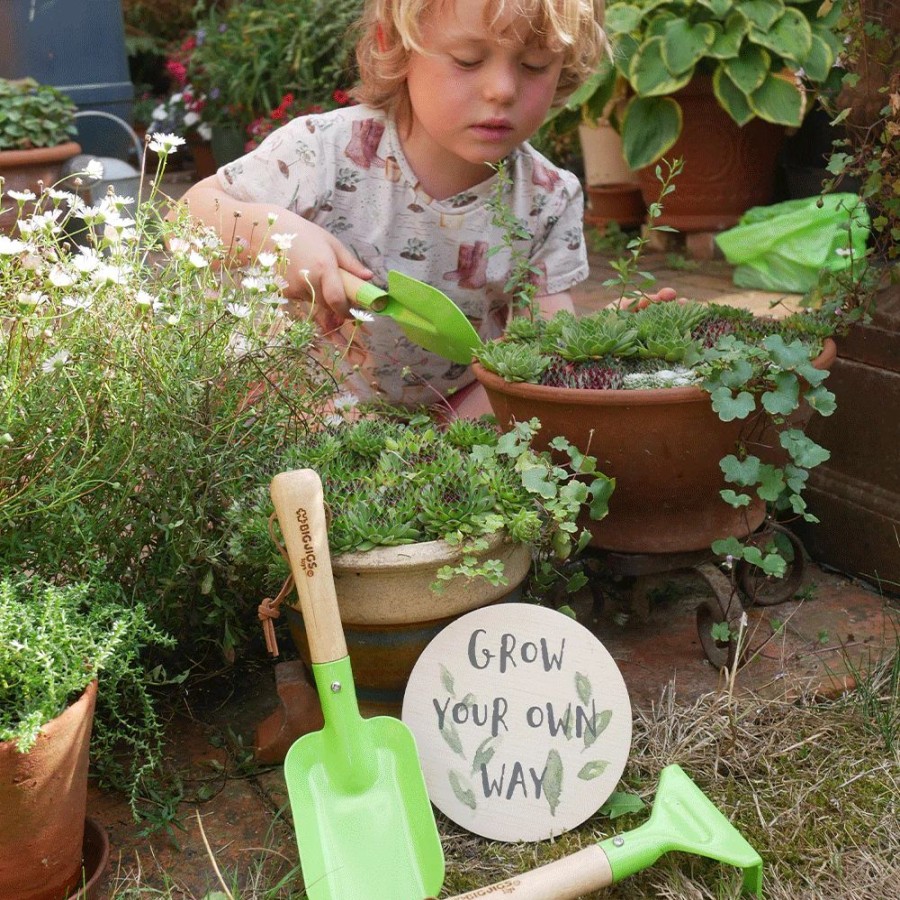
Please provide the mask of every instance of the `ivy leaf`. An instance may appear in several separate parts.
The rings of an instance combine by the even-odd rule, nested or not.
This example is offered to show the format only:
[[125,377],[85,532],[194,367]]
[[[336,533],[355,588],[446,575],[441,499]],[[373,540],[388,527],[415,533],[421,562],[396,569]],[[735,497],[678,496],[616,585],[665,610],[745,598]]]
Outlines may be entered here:
[[730,626],[726,621],[712,624],[710,631],[712,638],[718,642],[729,642],[732,636]]
[[743,546],[735,536],[730,537],[714,541],[710,548],[716,555],[724,557],[730,556],[736,558],[742,558]]
[[807,436],[804,432],[798,429],[788,429],[780,434],[779,439],[781,445],[790,455],[796,465],[808,469],[816,466],[830,458],[830,452]]
[[611,819],[627,814],[639,812],[645,808],[645,804],[640,797],[634,794],[616,791],[611,794],[599,810],[600,813],[607,816]]
[[746,359],[738,358],[731,361],[731,368],[722,372],[720,376],[721,383],[733,390],[739,389],[747,384],[753,376],[753,367]]
[[589,513],[592,519],[596,521],[603,519],[608,513],[609,501],[614,491],[616,483],[616,479],[603,476],[596,478],[591,485],[590,490],[591,500],[589,506]]
[[712,392],[711,399],[713,408],[721,420],[727,422],[737,419],[744,419],[752,413],[755,408],[755,400],[750,392],[742,391],[735,397],[727,387],[721,386]]
[[546,467],[534,465],[524,470],[522,474],[522,481],[527,490],[544,498],[549,500],[555,497],[557,492],[555,484],[548,479],[548,471]]
[[836,408],[836,402],[835,395],[823,386],[819,385],[806,391],[804,399],[819,413],[824,416],[829,416],[833,414]]
[[766,391],[761,398],[761,402],[766,411],[773,415],[780,415],[787,416],[798,407],[799,399],[799,379],[791,372],[781,372],[776,375],[774,390]]
[[761,462],[758,457],[750,455],[743,461],[738,460],[735,455],[729,454],[720,461],[719,465],[727,482],[743,486],[749,486],[757,484],[760,480],[760,472]]
[[765,465],[760,466],[759,477],[759,485],[757,489],[757,493],[760,498],[767,501],[772,502],[776,501],[783,491],[785,486],[784,475],[781,469],[765,463]]
[[747,494],[738,494],[734,491],[729,489],[723,489],[720,494],[724,501],[735,508],[749,506],[752,498]]

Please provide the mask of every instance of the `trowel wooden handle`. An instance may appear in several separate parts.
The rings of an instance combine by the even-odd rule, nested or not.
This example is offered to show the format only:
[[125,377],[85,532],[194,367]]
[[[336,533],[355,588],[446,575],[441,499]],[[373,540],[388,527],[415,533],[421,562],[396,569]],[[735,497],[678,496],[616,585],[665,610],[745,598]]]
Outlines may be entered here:
[[341,623],[330,560],[322,485],[318,474],[309,468],[277,474],[271,482],[270,492],[286,547],[306,629],[313,663],[331,662],[346,657],[348,653]]
[[493,885],[460,895],[455,895],[451,900],[473,900],[490,894],[518,900],[571,900],[613,884],[613,874],[605,852],[601,847],[595,844],[563,858]]
[[377,312],[383,310],[387,302],[387,293],[369,281],[362,279],[343,269],[339,269],[343,284],[346,297],[356,304],[368,309],[372,309]]

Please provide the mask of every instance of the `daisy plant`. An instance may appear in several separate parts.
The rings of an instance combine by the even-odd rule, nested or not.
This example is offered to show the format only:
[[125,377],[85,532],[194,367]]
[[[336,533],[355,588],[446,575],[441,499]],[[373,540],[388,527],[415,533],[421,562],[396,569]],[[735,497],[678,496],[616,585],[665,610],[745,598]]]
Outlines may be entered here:
[[337,383],[327,348],[318,348],[313,321],[287,315],[283,273],[292,236],[279,234],[274,215],[259,226],[269,230],[272,250],[239,267],[235,250],[159,191],[167,160],[184,142],[180,136],[153,133],[144,159],[156,161],[137,201],[111,193],[87,201],[81,192],[100,164],[91,163],[82,175],[40,193],[8,191],[0,195],[0,208],[19,214],[14,231],[0,240],[0,568],[42,576],[58,584],[98,576],[122,585],[126,594],[144,600],[156,624],[182,637],[183,645],[211,647],[232,655],[247,627],[255,574],[241,569],[228,555],[222,526],[227,510],[249,487],[268,480],[277,450],[320,422],[322,409]]

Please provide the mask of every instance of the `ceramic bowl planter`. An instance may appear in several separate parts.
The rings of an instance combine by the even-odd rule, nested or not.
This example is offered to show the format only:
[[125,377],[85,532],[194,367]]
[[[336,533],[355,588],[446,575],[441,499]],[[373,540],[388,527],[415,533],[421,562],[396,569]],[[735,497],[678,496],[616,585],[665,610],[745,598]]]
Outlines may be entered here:
[[[342,554],[331,561],[340,612],[360,700],[385,711],[398,713],[409,674],[425,647],[440,630],[466,612],[516,595],[517,589],[528,575],[532,562],[530,548],[496,535],[479,555],[480,559],[497,558],[503,565],[506,584],[494,585],[482,578],[454,577],[440,594],[433,590],[439,568],[460,562],[461,552],[440,540],[393,547],[377,547],[367,551]],[[303,659],[310,661],[302,617],[297,609],[289,605],[286,612],[291,635]]]
[[42,729],[35,745],[27,753],[21,753],[13,742],[0,743],[0,897],[22,900],[61,900],[78,891],[83,879],[82,860],[87,796],[88,754],[98,682],[93,681],[81,697]]

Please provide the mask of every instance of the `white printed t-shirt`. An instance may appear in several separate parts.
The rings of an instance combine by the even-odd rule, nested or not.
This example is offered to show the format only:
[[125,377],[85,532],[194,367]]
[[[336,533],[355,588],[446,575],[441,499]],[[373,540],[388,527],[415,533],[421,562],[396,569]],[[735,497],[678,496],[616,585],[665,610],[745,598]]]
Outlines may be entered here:
[[[504,291],[511,265],[510,251],[503,247],[502,230],[492,223],[493,212],[485,205],[496,183],[496,174],[475,187],[441,201],[426,195],[404,156],[394,121],[385,113],[363,106],[351,106],[327,113],[296,118],[275,131],[255,150],[218,171],[221,188],[237,200],[279,205],[319,225],[343,242],[375,274],[374,283],[385,288],[388,270],[396,270],[439,288],[456,302],[485,341],[502,334],[508,317],[510,298]],[[525,142],[508,157],[508,170],[512,185],[508,203],[514,215],[526,224],[532,238],[527,250],[531,264],[539,269],[538,294],[565,292],[588,276],[582,224],[583,206],[581,187],[575,176],[555,166]],[[345,385],[362,399],[379,397],[391,403],[411,407],[434,402],[474,381],[471,370],[430,353],[409,342],[392,320],[378,315],[372,323],[344,323],[345,336],[356,328]]]

